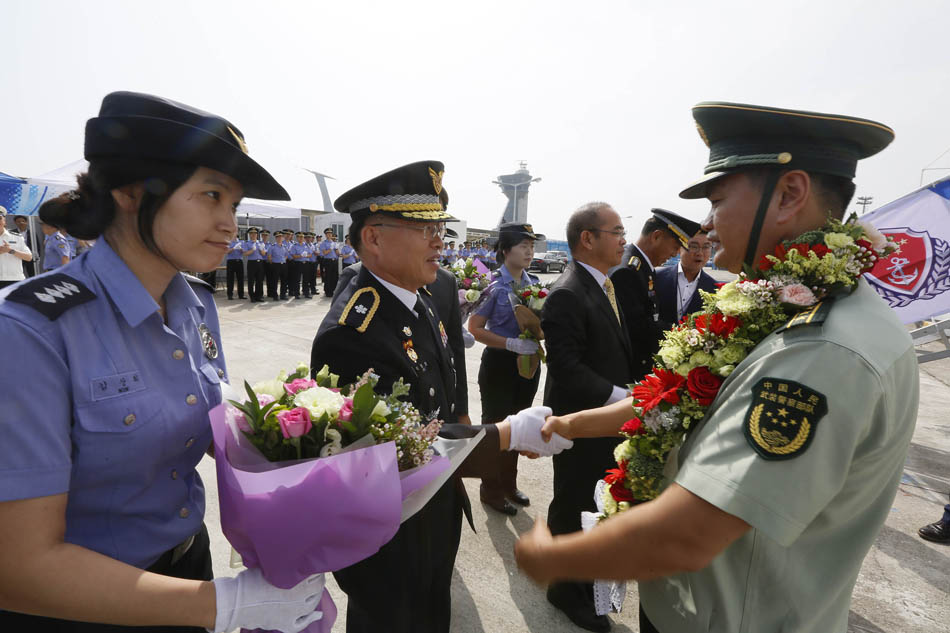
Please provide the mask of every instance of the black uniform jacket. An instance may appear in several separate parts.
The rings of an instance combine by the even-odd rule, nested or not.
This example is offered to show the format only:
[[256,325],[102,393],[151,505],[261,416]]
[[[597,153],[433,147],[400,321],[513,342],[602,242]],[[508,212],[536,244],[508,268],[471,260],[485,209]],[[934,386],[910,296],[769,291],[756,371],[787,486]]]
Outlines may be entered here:
[[625,248],[622,265],[611,273],[610,277],[614,285],[618,304],[624,316],[633,353],[634,371],[633,380],[638,381],[652,369],[653,363],[652,357],[658,350],[662,331],[658,318],[655,302],[655,275],[644,255],[631,243]]
[[[542,324],[547,352],[547,374],[543,401],[557,415],[603,406],[616,386],[624,387],[633,381],[633,356],[625,325],[618,322],[604,291],[589,272],[577,263],[571,262],[553,286],[542,311]],[[554,496],[548,512],[548,523],[554,533],[560,534],[580,530],[580,510],[594,510],[593,491],[597,480],[603,477],[606,469],[615,466],[612,452],[620,438],[575,439],[573,448],[554,456]]]
[[[678,277],[679,265],[661,267],[656,272],[656,290],[660,327],[665,330],[673,327],[678,322],[677,315],[678,289]],[[702,300],[699,291],[716,292],[716,280],[701,269],[697,287],[686,308],[687,315],[702,310]]]

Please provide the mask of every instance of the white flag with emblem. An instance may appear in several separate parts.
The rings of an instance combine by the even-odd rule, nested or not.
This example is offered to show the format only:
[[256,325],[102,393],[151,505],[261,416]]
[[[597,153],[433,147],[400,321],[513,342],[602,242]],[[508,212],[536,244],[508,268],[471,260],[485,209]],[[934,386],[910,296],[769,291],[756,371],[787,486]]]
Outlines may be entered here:
[[897,242],[899,249],[879,262],[866,276],[871,285],[897,312],[903,323],[912,323],[950,312],[950,176],[904,196],[860,218],[870,223],[883,233],[889,235]]

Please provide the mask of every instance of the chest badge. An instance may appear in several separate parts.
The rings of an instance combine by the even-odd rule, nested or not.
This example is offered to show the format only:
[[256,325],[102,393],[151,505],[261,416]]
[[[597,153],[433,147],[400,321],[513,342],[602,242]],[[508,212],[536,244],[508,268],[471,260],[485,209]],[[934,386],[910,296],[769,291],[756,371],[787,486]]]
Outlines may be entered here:
[[764,459],[777,460],[793,458],[806,451],[813,439],[818,423],[827,412],[827,400],[824,395],[800,383],[783,379],[766,377],[758,381],[752,390],[753,398],[745,417],[743,431],[752,448]]
[[410,339],[403,342],[403,346],[409,359],[414,363],[418,363],[418,355],[413,345],[413,341]]
[[198,328],[204,353],[207,358],[212,360],[217,358],[219,354],[217,345],[213,336],[206,324],[201,323]]
[[406,337],[410,337],[412,336],[412,332],[409,326],[405,326],[402,330],[402,332]]
[[447,346],[448,339],[446,331],[443,324],[441,320],[439,322],[439,330],[443,346]]

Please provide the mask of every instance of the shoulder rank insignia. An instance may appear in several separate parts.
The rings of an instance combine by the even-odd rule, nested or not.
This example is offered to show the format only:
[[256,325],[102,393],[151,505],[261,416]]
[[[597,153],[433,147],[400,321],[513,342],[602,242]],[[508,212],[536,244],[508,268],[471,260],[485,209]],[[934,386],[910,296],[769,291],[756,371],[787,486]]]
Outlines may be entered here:
[[639,257],[633,254],[628,261],[628,266],[634,268],[635,270],[639,270],[641,265],[641,261]]
[[69,309],[95,299],[96,295],[78,280],[61,273],[35,277],[20,285],[6,296],[7,300],[27,305],[46,316],[49,320],[54,321]]
[[744,434],[751,446],[761,457],[771,460],[780,460],[792,458],[804,452],[812,441],[818,423],[827,412],[827,401],[824,395],[797,382],[784,379],[765,377],[757,382],[752,391],[752,402],[746,413],[743,428]]
[[801,311],[796,314],[788,321],[776,330],[777,333],[803,325],[820,325],[825,321],[832,306],[833,299],[825,299],[811,307]]
[[361,333],[365,332],[376,312],[380,302],[380,297],[375,288],[368,286],[359,289],[353,294],[345,306],[338,321],[339,325],[346,325],[352,327]]
[[186,273],[182,273],[183,276],[189,284],[197,285],[206,289],[212,292],[216,291],[212,285],[198,277]]

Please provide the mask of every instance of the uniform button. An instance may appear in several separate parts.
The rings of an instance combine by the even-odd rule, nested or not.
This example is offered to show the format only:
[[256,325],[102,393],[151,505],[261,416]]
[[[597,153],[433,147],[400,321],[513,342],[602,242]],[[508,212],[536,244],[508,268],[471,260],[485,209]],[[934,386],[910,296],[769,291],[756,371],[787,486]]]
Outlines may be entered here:
[[193,394],[189,394],[186,398],[186,403],[190,405],[193,405],[197,403],[197,397]]
[[180,349],[176,349],[173,353],[172,355],[174,359],[179,360],[183,359],[185,354],[184,355],[184,351]]
[[190,513],[190,512],[186,507],[182,507],[179,512],[179,516],[184,519],[188,517]]
[[450,407],[450,410],[453,414],[455,410],[455,403],[452,403]]
[[173,480],[177,480],[178,476],[177,470],[173,469],[171,472],[171,477]]
[[453,367],[454,365],[454,357],[450,357],[450,363]]
[[220,368],[217,369],[217,375],[220,377],[218,378],[223,378],[225,374],[224,370]]
[[432,387],[430,387],[429,392],[430,397],[434,397],[435,393],[435,389]]
[[190,438],[186,441],[185,446],[187,448],[189,448],[194,444],[195,440],[193,437],[191,438]]
[[124,419],[124,424],[128,426],[129,425],[133,424],[136,418],[137,417],[133,414],[128,414]]

